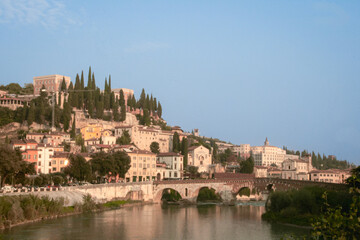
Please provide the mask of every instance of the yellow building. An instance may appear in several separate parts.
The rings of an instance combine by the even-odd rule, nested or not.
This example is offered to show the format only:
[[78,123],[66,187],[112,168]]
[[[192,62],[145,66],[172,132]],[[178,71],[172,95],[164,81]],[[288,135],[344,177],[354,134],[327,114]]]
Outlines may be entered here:
[[69,163],[69,159],[70,153],[68,152],[55,152],[53,156],[52,155],[51,166],[51,173],[60,172],[61,172],[67,167]]
[[130,156],[131,162],[131,166],[127,173],[126,172],[125,178],[126,182],[134,182],[151,181],[155,180],[156,176],[156,154],[149,151],[143,150],[135,150],[126,153]]
[[88,126],[81,128],[80,133],[81,131],[82,137],[85,141],[92,138],[100,138],[102,135],[103,128],[100,126],[93,124],[89,124]]

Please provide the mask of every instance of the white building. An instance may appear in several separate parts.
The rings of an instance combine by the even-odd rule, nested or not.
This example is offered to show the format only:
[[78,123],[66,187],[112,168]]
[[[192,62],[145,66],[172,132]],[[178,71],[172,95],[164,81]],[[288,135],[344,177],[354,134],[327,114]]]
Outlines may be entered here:
[[302,180],[309,180],[309,173],[312,169],[311,161],[311,157],[307,158],[309,159],[286,159],[282,164],[282,174],[281,178],[285,179]]
[[280,148],[274,146],[270,146],[267,137],[263,146],[257,146],[251,147],[251,151],[254,158],[254,161],[255,165],[262,166],[270,166],[274,164],[279,167],[281,167],[283,162],[285,159],[286,151]]
[[183,177],[183,155],[182,155],[178,153],[171,152],[167,152],[169,153],[159,153],[157,156],[157,163],[162,163],[166,164],[165,170],[164,170],[162,179],[182,179]]
[[193,146],[188,148],[188,165],[198,167],[198,171],[199,173],[204,172],[209,172],[209,168],[212,163],[212,155],[210,150],[203,146]]
[[38,144],[38,162],[37,166],[38,174],[42,173],[47,174],[52,172],[52,158],[55,152],[63,152],[64,150],[64,148],[60,146],[53,146],[49,144]]

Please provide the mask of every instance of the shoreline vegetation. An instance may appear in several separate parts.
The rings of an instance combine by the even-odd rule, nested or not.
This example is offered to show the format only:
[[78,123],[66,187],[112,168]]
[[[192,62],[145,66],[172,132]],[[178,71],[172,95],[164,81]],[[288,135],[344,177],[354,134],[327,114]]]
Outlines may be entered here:
[[265,204],[266,212],[262,215],[262,219],[271,222],[276,222],[278,223],[295,225],[303,227],[311,227],[316,218],[319,218],[325,210],[323,195],[327,193],[327,203],[333,208],[340,206],[343,212],[348,212],[350,209],[350,205],[352,201],[352,195],[347,191],[327,191],[323,188],[317,187],[305,187],[298,190],[293,190],[281,192],[274,192],[270,194],[268,199]]
[[92,212],[100,212],[102,211],[118,209],[122,207],[129,207],[131,206],[148,204],[148,202],[127,200],[115,200],[102,203],[95,203],[94,199],[89,195],[84,195],[82,204],[78,203],[73,206],[64,206],[64,198],[52,199],[47,196],[39,197],[31,194],[29,195],[4,196],[0,197],[0,230],[2,230],[25,224],[37,222],[44,220],[53,219],[69,216]]

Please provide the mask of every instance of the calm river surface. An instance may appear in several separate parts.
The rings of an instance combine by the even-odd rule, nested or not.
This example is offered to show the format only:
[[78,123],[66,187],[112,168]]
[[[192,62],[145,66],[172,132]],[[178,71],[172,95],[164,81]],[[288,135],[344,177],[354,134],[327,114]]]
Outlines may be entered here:
[[278,239],[287,234],[292,234],[295,236],[300,236],[308,234],[309,230],[276,224],[270,224],[261,220],[261,215],[265,210],[263,206],[248,205],[244,206],[218,206],[214,205],[181,207],[177,206],[163,206],[156,204],[150,205],[128,207],[120,209],[91,214],[86,214],[67,217],[19,226],[2,232],[4,239],[34,239],[38,240],[49,239],[53,240],[64,239],[84,239],[88,240],[107,239],[164,239],[168,240],[177,239],[205,240],[216,239],[226,240],[237,239]]

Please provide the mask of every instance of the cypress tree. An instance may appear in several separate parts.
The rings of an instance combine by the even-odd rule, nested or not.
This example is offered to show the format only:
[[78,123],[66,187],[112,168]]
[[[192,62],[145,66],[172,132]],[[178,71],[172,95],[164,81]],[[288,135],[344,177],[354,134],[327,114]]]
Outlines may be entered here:
[[109,79],[108,90],[109,95],[111,92],[111,75],[109,75]]
[[95,90],[96,89],[96,85],[94,73],[92,75],[92,90]]
[[148,93],[146,96],[144,109],[148,109],[150,113],[150,101]]
[[143,88],[141,93],[140,98],[137,104],[139,108],[140,108],[144,109],[145,105],[146,96],[144,88]]
[[32,103],[31,101],[30,106],[27,117],[27,121],[29,126],[34,122],[35,118],[35,105],[33,101]]
[[127,106],[123,105],[121,107],[121,121],[125,121],[126,119],[126,107]]
[[75,139],[76,135],[76,126],[75,119],[75,115],[74,113],[74,118],[72,124],[72,128],[70,133],[71,139]]
[[180,150],[180,141],[179,136],[177,132],[175,132],[173,136],[173,152],[178,153]]
[[57,102],[58,106],[62,107],[61,106],[61,98],[62,92],[58,92],[58,101]]
[[162,116],[162,107],[159,101],[158,104],[157,114],[159,117],[160,119]]
[[154,111],[157,111],[158,107],[157,106],[157,100],[155,97],[153,103],[154,101],[154,108],[153,106]]
[[110,109],[112,109],[115,103],[115,97],[114,92],[111,92],[110,95]]
[[184,157],[183,158],[183,164],[184,170],[187,166],[188,162],[188,140],[185,136],[182,140],[181,145],[181,149],[182,149],[181,153]]
[[128,105],[130,107],[130,111],[134,110],[132,108],[132,97],[130,94],[127,99],[127,107]]
[[91,66],[89,66],[88,81],[87,85],[87,89],[92,89],[92,85],[91,70]]
[[93,119],[94,111],[94,100],[92,92],[90,91],[88,94],[88,113],[91,119],[92,117]]
[[122,89],[120,91],[120,99],[119,100],[120,106],[125,105],[125,102],[124,93]]
[[66,91],[66,84],[64,76],[63,78],[60,90],[62,91]]
[[62,113],[61,120],[62,124],[63,122],[63,127],[65,132],[69,129],[70,125],[71,117],[71,108],[69,102],[64,102],[63,115]]
[[118,102],[115,102],[113,108],[112,107],[113,119],[115,121],[119,121],[120,119],[119,108],[118,110],[119,106]]
[[[80,91],[79,94],[80,109],[84,109],[83,108],[85,101],[84,96],[84,92],[82,91]],[[82,70],[81,77],[80,90],[84,90],[85,89],[84,84],[84,75]]]
[[27,121],[27,117],[29,110],[29,109],[26,103],[25,103],[22,111],[22,115],[21,118],[22,116],[21,120],[23,123],[26,119]]
[[131,102],[133,109],[136,109],[136,106],[137,102],[135,96],[136,95],[132,95],[132,104]]
[[[75,91],[74,92],[74,95],[73,93],[74,99],[75,107],[79,109],[80,109],[80,97],[79,92]],[[80,90],[81,86],[80,79],[79,80],[79,76],[77,73],[76,77],[75,86],[74,90],[76,90]]]

